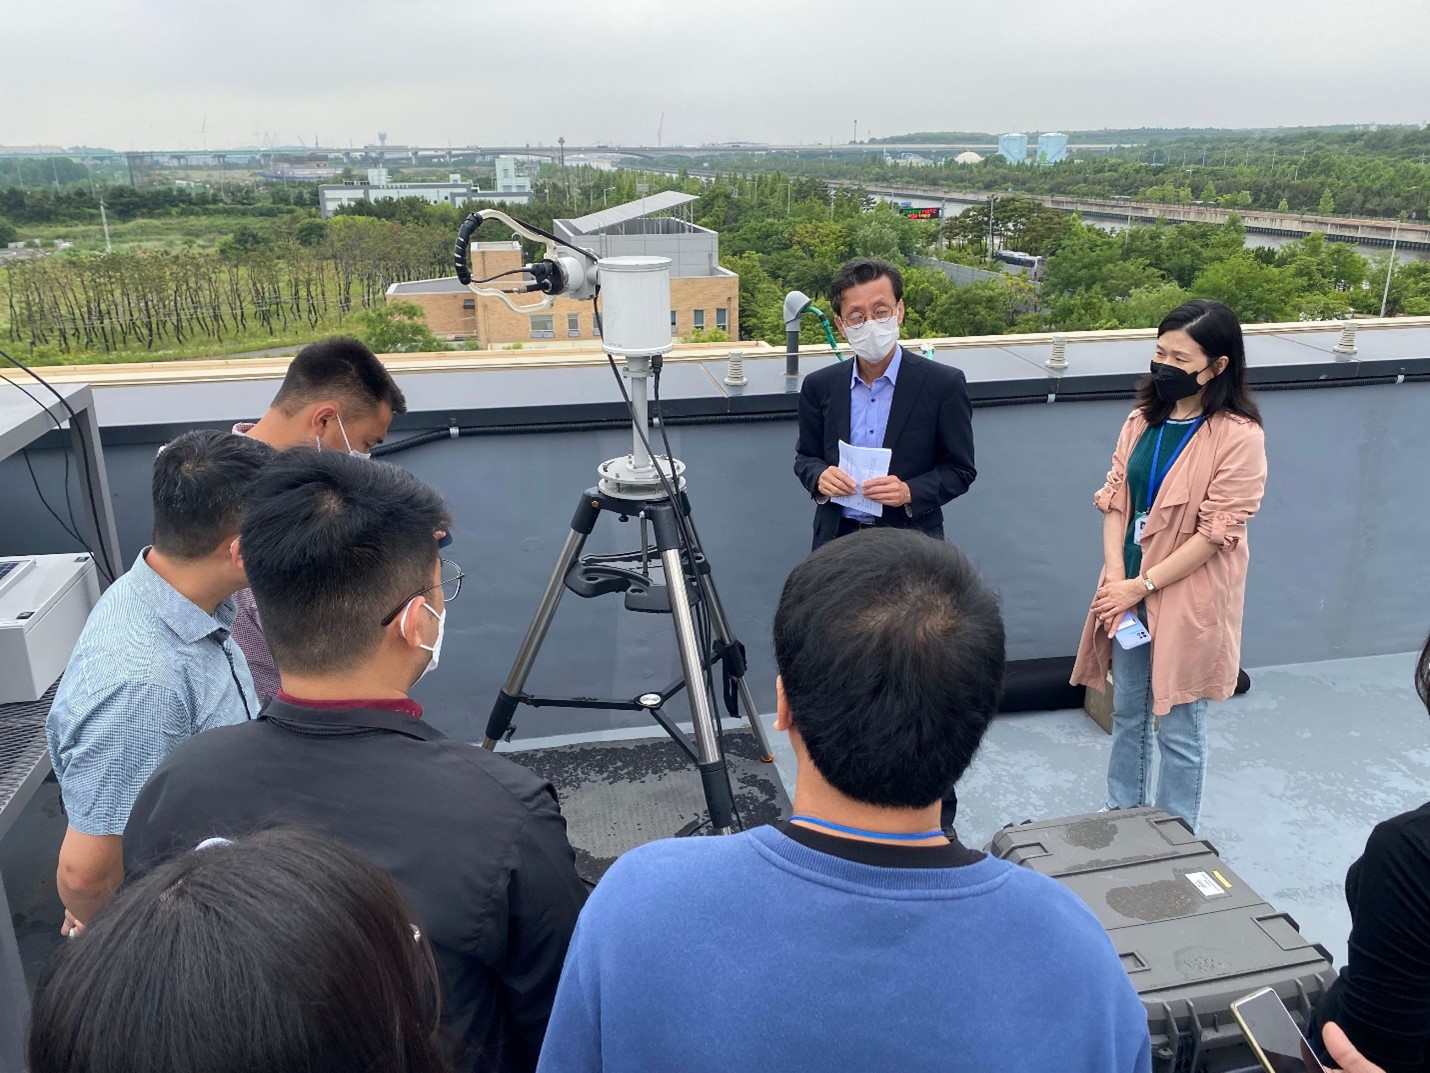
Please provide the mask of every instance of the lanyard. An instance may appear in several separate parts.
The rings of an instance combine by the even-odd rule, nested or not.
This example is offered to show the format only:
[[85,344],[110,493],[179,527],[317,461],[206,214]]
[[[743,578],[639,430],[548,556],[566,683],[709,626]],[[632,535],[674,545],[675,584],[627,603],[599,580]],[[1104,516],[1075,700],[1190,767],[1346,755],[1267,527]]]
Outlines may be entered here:
[[848,826],[802,814],[795,814],[790,817],[791,822],[797,821],[845,833],[872,839],[895,841],[914,841],[943,836],[942,829],[919,833],[897,833],[877,832]]
[[1205,418],[1199,417],[1184,434],[1181,440],[1170,456],[1165,468],[1159,469],[1160,452],[1166,425],[1159,426],[1158,434],[1154,448],[1150,473],[1149,474],[1146,510],[1150,511],[1155,501],[1156,495],[1167,475],[1182,451]]

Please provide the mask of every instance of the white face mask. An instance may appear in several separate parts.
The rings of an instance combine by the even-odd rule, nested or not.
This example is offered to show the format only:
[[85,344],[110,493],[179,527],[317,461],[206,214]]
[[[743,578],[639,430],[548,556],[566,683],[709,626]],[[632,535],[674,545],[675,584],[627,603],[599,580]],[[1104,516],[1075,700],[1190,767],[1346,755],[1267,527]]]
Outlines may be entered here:
[[[340,414],[336,416],[340,431],[344,439],[348,454],[366,460],[370,460],[370,453],[357,451],[352,446],[344,427]],[[319,450],[323,449],[321,438],[315,435],[315,441]]]
[[856,326],[844,325],[844,333],[851,347],[856,355],[871,364],[877,364],[890,355],[899,338],[900,325],[896,314],[882,321],[870,320]]
[[[434,643],[430,645],[419,643],[419,647],[431,652],[429,661],[419,676],[419,680],[439,666],[440,656],[445,630],[446,608],[441,612],[434,611],[429,604],[424,602],[422,606],[438,620],[438,631]],[[410,611],[412,606],[410,602],[403,614],[402,630],[405,635],[407,615]]]

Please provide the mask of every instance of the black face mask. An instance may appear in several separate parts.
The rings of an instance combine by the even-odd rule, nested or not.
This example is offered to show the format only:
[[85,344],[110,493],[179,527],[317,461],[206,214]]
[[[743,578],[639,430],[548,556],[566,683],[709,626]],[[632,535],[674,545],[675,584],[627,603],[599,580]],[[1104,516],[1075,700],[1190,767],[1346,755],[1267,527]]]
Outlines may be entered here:
[[1154,389],[1159,399],[1166,403],[1173,403],[1196,394],[1204,385],[1198,382],[1197,376],[1200,371],[1192,372],[1182,370],[1168,363],[1153,360],[1150,366]]

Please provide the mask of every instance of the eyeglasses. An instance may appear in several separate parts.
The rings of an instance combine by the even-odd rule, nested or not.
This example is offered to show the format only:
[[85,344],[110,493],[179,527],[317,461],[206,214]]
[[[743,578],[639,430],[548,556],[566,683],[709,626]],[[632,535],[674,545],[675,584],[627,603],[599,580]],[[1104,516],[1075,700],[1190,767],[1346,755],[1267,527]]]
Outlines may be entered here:
[[412,600],[438,588],[443,592],[444,603],[449,603],[456,599],[461,590],[461,584],[465,574],[457,564],[445,559],[441,559],[441,580],[439,584],[429,586],[412,593],[404,599],[387,615],[379,622],[382,627],[388,626]]
[[867,317],[861,313],[853,313],[847,317],[842,318],[845,325],[851,327],[858,327],[870,321],[878,323],[885,323],[895,316],[895,310],[883,306],[874,308],[873,317]]

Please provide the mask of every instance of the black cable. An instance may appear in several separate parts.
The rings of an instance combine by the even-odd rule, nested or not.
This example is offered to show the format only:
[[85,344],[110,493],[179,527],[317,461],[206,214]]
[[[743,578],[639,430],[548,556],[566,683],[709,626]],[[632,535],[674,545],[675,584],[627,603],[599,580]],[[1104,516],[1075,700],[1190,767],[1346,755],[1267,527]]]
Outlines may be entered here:
[[[83,541],[71,526],[66,524],[49,502],[43,492],[32,464],[28,448],[21,452],[38,497],[45,509],[56,522],[64,533],[82,544]],[[68,489],[65,494],[68,498]]]
[[[69,522],[67,526],[46,498],[39,483],[27,448],[21,450],[38,496],[47,511],[57,522],[64,532],[83,546],[88,547],[83,538],[79,533],[79,527],[74,515],[69,482],[70,468],[68,451],[63,452],[64,467],[63,488]],[[49,413],[48,409],[27,389],[22,384],[5,379],[27,396],[42,411]]]
[[[24,364],[0,348],[0,356],[28,375],[55,396],[69,416],[72,428],[79,443],[81,456],[80,463],[85,473],[85,488],[90,507],[92,520],[98,536],[102,528],[101,515],[90,474],[91,460],[84,436],[79,434],[79,417],[67,399],[48,382]],[[98,541],[102,548],[98,554],[84,539],[81,543],[94,559],[102,574],[111,582],[118,576],[115,565],[111,562],[101,536]],[[55,420],[56,428],[62,431],[62,424],[47,407],[40,407]]]

